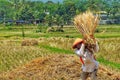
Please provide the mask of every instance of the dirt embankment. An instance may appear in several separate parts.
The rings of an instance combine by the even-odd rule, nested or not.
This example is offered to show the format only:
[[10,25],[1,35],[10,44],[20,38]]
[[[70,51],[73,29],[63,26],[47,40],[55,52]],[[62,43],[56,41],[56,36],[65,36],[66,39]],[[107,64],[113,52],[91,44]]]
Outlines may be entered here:
[[[78,80],[80,79],[81,65],[81,64],[78,57],[74,55],[56,54],[52,55],[51,55],[44,57],[38,58],[23,66],[24,67],[20,67],[16,69],[14,69],[14,70],[7,73],[5,73],[0,75],[0,80],[19,80],[17,79],[24,80]],[[98,80],[120,80],[120,74],[116,73],[114,73],[110,71],[102,66],[100,66],[98,72]]]

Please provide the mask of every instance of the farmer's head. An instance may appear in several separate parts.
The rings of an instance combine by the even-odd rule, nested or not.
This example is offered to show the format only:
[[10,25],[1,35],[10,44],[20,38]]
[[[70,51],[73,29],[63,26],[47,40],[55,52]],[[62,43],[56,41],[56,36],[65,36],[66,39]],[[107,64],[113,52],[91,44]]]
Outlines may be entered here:
[[77,48],[75,49],[80,49],[82,42],[83,44],[83,39],[77,38],[74,42],[72,48],[74,49]]

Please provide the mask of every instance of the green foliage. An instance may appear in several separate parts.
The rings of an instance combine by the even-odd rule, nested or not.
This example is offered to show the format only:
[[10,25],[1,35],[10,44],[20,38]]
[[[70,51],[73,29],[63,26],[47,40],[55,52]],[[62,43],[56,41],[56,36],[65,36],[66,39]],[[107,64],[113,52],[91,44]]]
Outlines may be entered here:
[[49,25],[47,26],[52,26],[54,24],[58,25],[63,24],[68,24],[66,25],[72,24],[73,17],[77,14],[84,12],[87,10],[92,10],[94,12],[102,11],[106,11],[108,16],[114,18],[118,19],[119,17],[119,12],[120,12],[119,8],[119,4],[120,4],[119,0],[64,0],[63,3],[49,3],[49,1],[45,3],[44,3],[40,1],[36,1],[22,0],[0,0],[0,19],[1,17],[4,21],[7,20],[11,19],[16,20],[27,20],[25,21],[34,20],[40,20],[45,23]]
[[44,25],[39,23],[37,27],[36,33],[37,32],[42,32]]

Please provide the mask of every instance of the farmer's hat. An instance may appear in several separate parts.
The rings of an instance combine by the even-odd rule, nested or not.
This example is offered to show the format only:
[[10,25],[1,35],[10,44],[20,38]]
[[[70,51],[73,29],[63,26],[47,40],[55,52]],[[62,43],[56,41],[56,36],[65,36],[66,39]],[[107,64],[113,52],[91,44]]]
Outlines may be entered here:
[[78,43],[79,44],[83,42],[83,39],[79,38],[77,38],[74,42],[72,48],[75,49]]

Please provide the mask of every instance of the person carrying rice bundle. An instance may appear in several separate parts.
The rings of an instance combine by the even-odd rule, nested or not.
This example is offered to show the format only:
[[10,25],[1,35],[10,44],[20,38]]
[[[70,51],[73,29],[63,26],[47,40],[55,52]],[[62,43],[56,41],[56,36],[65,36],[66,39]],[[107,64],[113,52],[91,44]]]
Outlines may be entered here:
[[88,76],[89,78],[90,76],[91,80],[97,80],[97,73],[98,67],[98,63],[95,58],[94,53],[98,52],[99,48],[98,44],[94,36],[94,32],[96,27],[98,23],[98,17],[93,15],[91,12],[87,12],[76,16],[74,19],[74,24],[77,26],[75,26],[78,31],[83,35],[83,39],[77,38],[74,42],[72,48],[75,49],[75,53],[80,57],[80,61],[82,62],[82,67],[81,80],[87,80]]

